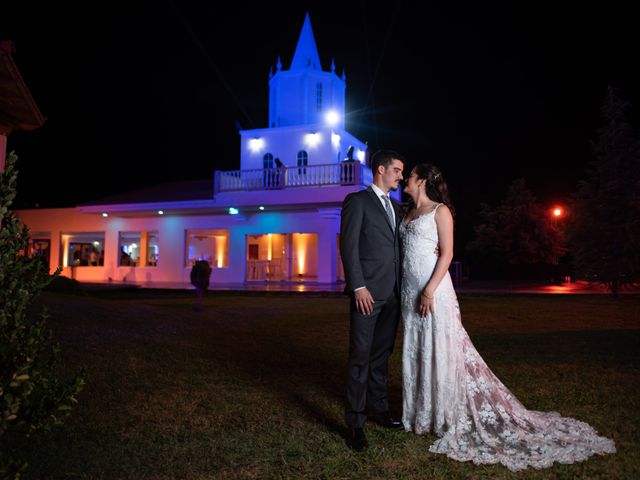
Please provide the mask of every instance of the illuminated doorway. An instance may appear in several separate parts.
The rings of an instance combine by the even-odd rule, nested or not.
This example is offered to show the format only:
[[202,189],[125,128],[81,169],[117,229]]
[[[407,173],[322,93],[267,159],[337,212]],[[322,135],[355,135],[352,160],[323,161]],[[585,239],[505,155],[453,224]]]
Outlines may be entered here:
[[269,233],[271,234],[247,235],[246,274],[247,281],[268,282],[299,281],[317,281],[318,269],[318,234],[302,233],[285,234]]

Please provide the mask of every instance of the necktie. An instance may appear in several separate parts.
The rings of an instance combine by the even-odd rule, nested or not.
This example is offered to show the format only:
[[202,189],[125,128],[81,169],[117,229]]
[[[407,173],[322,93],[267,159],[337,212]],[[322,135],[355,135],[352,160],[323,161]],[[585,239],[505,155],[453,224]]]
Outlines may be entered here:
[[395,225],[394,218],[392,210],[392,208],[389,197],[386,195],[382,195],[383,201],[384,199],[385,208],[387,215],[389,219],[389,222],[393,230],[395,231]]

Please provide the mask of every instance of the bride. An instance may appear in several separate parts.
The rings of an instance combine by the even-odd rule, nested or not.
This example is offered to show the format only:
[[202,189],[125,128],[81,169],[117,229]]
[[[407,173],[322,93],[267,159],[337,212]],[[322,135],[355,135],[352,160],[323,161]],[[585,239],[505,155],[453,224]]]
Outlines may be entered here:
[[[614,441],[601,436],[586,423],[551,412],[528,411],[490,370],[474,347],[461,322],[459,306],[448,270],[453,254],[453,209],[448,196],[447,186],[439,169],[430,164],[422,164],[415,167],[406,183],[405,192],[411,197],[413,205],[401,224],[399,233],[404,251],[401,305],[404,328],[403,359],[403,423],[405,430],[421,434],[433,432],[440,438],[428,448],[431,452],[444,454],[457,461],[472,461],[476,464],[502,464],[514,472],[528,467],[541,468],[550,467],[554,462],[571,463],[584,460],[594,454],[615,453]],[[439,246],[439,256],[433,252]]]

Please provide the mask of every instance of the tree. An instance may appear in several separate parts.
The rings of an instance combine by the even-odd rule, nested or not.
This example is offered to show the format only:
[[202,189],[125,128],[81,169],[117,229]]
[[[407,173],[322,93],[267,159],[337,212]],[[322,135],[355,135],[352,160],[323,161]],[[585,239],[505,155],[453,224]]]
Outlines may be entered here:
[[196,289],[197,300],[196,301],[196,310],[202,310],[202,299],[204,291],[208,289],[210,280],[211,270],[209,263],[205,260],[197,260],[193,266],[189,276],[192,284]]
[[27,465],[19,452],[33,434],[61,424],[64,417],[69,414],[84,383],[84,374],[80,373],[65,383],[56,376],[56,369],[60,366],[59,347],[51,341],[51,333],[46,327],[47,314],[44,308],[38,319],[27,315],[27,308],[33,300],[60,272],[50,276],[46,267],[40,259],[26,257],[29,234],[27,226],[22,225],[9,209],[16,194],[15,186],[17,175],[15,168],[17,157],[12,152],[7,159],[5,172],[0,173],[0,478],[18,478]]
[[631,106],[629,102],[623,99],[617,90],[610,85],[603,106],[604,126],[598,130],[592,145],[594,157],[573,199],[570,233],[575,269],[588,279],[605,284],[615,296],[621,288],[638,281],[640,274],[640,141],[627,119],[627,114]]
[[551,221],[545,208],[538,203],[534,195],[527,187],[524,179],[515,180],[509,187],[506,198],[498,207],[494,209],[485,204],[481,204],[480,222],[475,228],[475,239],[470,243],[468,248],[473,264],[487,276],[518,276],[523,277],[542,272],[549,276],[549,265],[557,265],[561,256],[565,253],[564,238],[560,225]]

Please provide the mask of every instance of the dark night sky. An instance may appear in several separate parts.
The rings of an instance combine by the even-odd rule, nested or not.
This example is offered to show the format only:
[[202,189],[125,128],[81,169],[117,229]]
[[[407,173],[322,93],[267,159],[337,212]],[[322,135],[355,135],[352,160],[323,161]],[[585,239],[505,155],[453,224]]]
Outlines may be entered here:
[[480,201],[497,202],[513,179],[524,176],[540,200],[550,204],[573,192],[591,155],[589,143],[601,122],[600,111],[608,83],[617,86],[636,106],[640,100],[637,47],[640,43],[630,8],[607,2],[569,7],[528,1],[526,6],[480,2],[443,8],[440,2],[294,2],[295,8],[274,2],[229,2],[222,11],[217,2],[181,2],[177,0],[159,0],[152,2],[56,3],[37,8],[32,1],[3,7],[0,37],[16,42],[15,61],[48,123],[37,131],[13,133],[8,143],[20,156],[19,206],[69,206],[113,193],[168,180],[211,178],[215,169],[239,169],[239,139],[236,122],[244,128],[266,127],[268,107],[268,72],[279,54],[288,69],[305,14],[309,10],[320,56],[326,70],[334,56],[338,71],[347,68],[347,129],[376,149],[383,146],[403,152],[411,164],[427,161],[442,167],[462,218],[472,219]]

